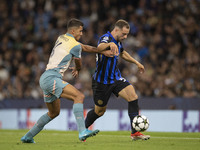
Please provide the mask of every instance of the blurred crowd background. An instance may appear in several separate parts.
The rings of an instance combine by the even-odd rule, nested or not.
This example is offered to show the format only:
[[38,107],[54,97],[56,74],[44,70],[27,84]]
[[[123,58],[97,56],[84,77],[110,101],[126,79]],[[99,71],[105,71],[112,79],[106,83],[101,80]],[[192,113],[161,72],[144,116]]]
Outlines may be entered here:
[[[131,29],[128,37],[123,43],[124,47],[131,55],[145,66],[146,72],[143,74],[139,74],[136,65],[124,61],[119,59],[119,67],[123,75],[128,81],[134,85],[139,96],[144,97],[166,97],[171,98],[178,97],[193,98],[200,97],[200,4],[200,0],[103,0],[0,0],[0,100],[26,98],[42,99],[43,95],[39,85],[39,81],[40,75],[44,72],[50,54],[58,35],[66,33],[66,23],[71,18],[78,18],[84,22],[84,34],[79,42],[86,44],[97,46],[98,38],[106,32],[111,30],[113,24],[119,19],[124,19],[128,21]],[[82,59],[83,68],[78,79],[73,79],[70,71],[66,72],[64,79],[79,89],[87,96],[92,96],[91,83],[91,77],[95,70],[95,54],[82,52]]]

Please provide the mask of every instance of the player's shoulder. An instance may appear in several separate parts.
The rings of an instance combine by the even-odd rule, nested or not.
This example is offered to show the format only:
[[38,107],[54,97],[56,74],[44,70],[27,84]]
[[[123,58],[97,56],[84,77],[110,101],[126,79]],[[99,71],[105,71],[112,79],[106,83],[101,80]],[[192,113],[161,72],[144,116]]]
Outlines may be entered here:
[[103,34],[100,38],[104,38],[108,37],[109,39],[110,35],[107,33]]
[[81,44],[77,41],[76,40],[72,35],[68,34],[63,34],[58,37],[66,42],[71,42],[69,43],[75,45],[73,46],[79,45]]
[[61,36],[60,34],[58,38],[65,40],[69,40],[67,35],[65,34],[61,34]]
[[76,41],[72,35],[64,34],[63,34],[59,36],[61,38],[65,40],[66,40],[66,42],[70,40],[72,41]]
[[99,41],[102,43],[102,42],[107,43],[112,41],[112,37],[107,33],[105,33],[105,34],[101,36]]

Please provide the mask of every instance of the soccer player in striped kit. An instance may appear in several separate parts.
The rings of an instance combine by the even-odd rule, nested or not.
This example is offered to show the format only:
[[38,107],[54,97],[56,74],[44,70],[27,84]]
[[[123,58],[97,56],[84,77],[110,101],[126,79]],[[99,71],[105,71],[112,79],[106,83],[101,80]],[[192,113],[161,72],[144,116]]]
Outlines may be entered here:
[[[97,54],[96,61],[96,70],[93,76],[92,86],[94,98],[95,107],[88,112],[85,122],[87,128],[92,125],[95,120],[100,117],[105,113],[108,101],[112,93],[125,99],[128,103],[128,112],[130,119],[130,124],[132,122],[133,118],[137,115],[139,110],[138,105],[138,97],[133,86],[124,78],[122,77],[119,69],[118,68],[118,61],[119,57],[131,63],[136,64],[141,74],[144,72],[144,66],[132,57],[123,49],[122,40],[126,39],[130,29],[129,23],[124,20],[118,20],[115,24],[114,29],[110,32],[108,32],[99,38],[97,50],[101,50],[106,49],[112,49],[110,46],[117,48],[119,52],[118,56],[111,57],[107,57],[100,53]],[[140,139],[146,140],[151,137],[148,135],[143,135],[142,133],[138,132],[131,125],[131,139],[135,140]]]

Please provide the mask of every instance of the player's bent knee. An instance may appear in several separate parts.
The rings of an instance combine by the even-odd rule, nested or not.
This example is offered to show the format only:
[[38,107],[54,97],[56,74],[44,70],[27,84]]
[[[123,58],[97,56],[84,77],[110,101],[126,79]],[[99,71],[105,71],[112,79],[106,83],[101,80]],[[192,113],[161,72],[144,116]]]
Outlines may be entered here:
[[133,100],[139,99],[138,98],[137,93],[136,95],[135,93]]
[[74,98],[74,102],[77,103],[83,103],[85,97],[84,94],[80,93]]
[[129,96],[129,101],[132,101],[138,99],[138,95],[134,92]]
[[131,95],[130,98],[129,96],[127,100],[128,102],[133,101],[139,98],[138,97],[135,93],[135,95]]
[[49,113],[49,117],[52,119],[56,118],[60,113],[60,111],[55,111],[57,112],[53,112]]
[[94,112],[99,116],[103,116],[106,111],[107,110],[99,110]]
[[79,95],[81,100],[84,100],[85,98],[84,94],[80,93],[82,94]]

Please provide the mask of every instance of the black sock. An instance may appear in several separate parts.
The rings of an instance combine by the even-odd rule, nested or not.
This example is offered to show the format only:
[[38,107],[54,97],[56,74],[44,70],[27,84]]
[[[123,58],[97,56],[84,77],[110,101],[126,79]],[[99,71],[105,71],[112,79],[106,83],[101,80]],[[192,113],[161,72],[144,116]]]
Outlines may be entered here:
[[87,116],[85,120],[85,124],[86,128],[90,127],[94,122],[96,119],[100,117],[100,116],[97,115],[94,111],[94,109],[90,110],[87,114]]
[[133,118],[139,114],[138,99],[135,100],[130,102],[128,102],[128,114],[130,119],[131,125],[131,132],[132,134],[136,132],[137,132],[132,126],[132,122]]

